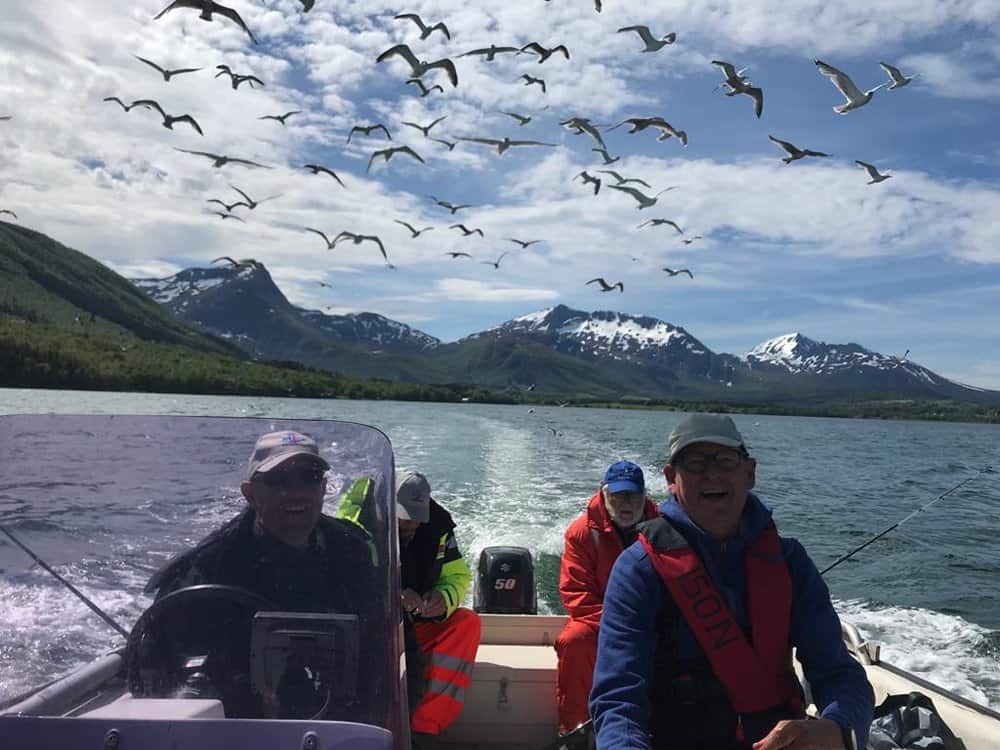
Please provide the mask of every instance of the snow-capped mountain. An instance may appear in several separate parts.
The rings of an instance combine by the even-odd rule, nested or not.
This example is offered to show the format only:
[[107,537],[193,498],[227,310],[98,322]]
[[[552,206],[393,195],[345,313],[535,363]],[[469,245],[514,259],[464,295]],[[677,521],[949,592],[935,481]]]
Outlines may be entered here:
[[258,266],[185,269],[171,277],[160,279],[132,279],[135,285],[153,299],[170,309],[180,318],[195,323],[237,343],[256,354],[267,357],[292,359],[293,350],[303,345],[305,338],[315,338],[316,343],[332,340],[341,345],[377,351],[418,352],[438,346],[439,340],[409,326],[373,313],[334,315],[292,306],[275,284],[264,266]]
[[855,343],[841,344],[829,344],[810,339],[797,331],[770,339],[754,347],[742,357],[751,369],[784,372],[795,375],[810,375],[841,382],[845,384],[946,391],[954,389],[982,390],[951,381],[905,358],[883,354],[869,350]]
[[390,349],[396,351],[423,351],[432,349],[440,344],[440,340],[407,325],[375,313],[365,312],[355,314],[331,315],[319,311],[302,308],[296,308],[304,320],[316,326],[318,329],[336,336],[345,343]]
[[742,364],[728,355],[717,355],[683,328],[649,316],[635,316],[612,311],[583,312],[559,305],[555,307],[524,315],[464,339],[516,336],[528,338],[565,354],[607,361],[618,361],[667,369],[676,374],[705,376],[726,382],[736,375]]

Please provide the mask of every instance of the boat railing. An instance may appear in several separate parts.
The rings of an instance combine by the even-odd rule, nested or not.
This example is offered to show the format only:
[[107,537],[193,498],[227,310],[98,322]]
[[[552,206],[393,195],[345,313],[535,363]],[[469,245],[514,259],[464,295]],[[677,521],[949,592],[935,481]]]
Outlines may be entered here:
[[45,716],[54,716],[63,715],[78,708],[92,699],[96,689],[122,673],[124,666],[123,652],[116,651],[107,654],[85,666],[57,679],[24,697],[0,709],[0,715]]
[[862,664],[867,666],[880,664],[880,644],[865,639],[856,626],[841,619],[842,637],[849,649],[859,660]]

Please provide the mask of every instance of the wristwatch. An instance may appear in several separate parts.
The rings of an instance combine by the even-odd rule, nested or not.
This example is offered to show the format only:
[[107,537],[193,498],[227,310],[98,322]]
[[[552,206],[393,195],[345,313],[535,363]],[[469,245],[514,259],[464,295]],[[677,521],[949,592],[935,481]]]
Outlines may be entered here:
[[856,735],[853,728],[841,726],[841,733],[844,750],[858,750]]

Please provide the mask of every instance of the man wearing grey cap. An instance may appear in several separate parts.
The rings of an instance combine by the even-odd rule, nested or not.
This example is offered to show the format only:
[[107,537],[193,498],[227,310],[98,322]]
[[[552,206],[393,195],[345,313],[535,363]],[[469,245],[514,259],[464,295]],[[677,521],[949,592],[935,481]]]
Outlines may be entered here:
[[[197,546],[176,556],[151,577],[144,591],[160,598],[174,591],[201,584],[218,584],[238,587],[255,593],[272,603],[274,611],[359,613],[363,627],[377,627],[370,604],[378,588],[365,535],[351,523],[322,514],[326,485],[325,473],[330,467],[311,437],[295,431],[285,430],[263,434],[257,439],[240,490],[248,505],[239,515],[201,541]],[[356,717],[365,707],[356,705],[350,712],[332,718]],[[261,715],[244,705],[236,715]]]
[[[757,467],[731,417],[697,413],[682,420],[670,434],[665,477],[672,496],[660,506],[661,517],[640,524],[639,540],[618,557],[606,589],[590,708],[597,731],[597,747],[651,750],[682,747],[688,750],[774,750],[800,747],[856,750],[865,745],[875,700],[863,668],[847,651],[826,584],[798,541],[778,535],[769,510],[753,492]],[[802,690],[792,668],[792,648],[810,684],[819,719],[805,719]]]
[[416,636],[425,659],[423,694],[411,717],[413,748],[419,750],[436,747],[436,737],[457,719],[462,709],[464,692],[468,689],[480,639],[481,625],[477,614],[461,605],[471,580],[471,571],[460,553],[454,532],[455,524],[450,514],[432,498],[430,485],[424,474],[413,472],[399,476],[396,495],[397,520],[399,531],[402,599],[404,609],[412,619]]

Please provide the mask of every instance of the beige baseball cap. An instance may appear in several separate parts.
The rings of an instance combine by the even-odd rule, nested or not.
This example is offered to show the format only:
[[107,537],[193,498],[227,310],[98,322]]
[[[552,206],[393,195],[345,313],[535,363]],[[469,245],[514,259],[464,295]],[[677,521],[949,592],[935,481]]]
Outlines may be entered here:
[[702,442],[711,443],[733,448],[740,448],[744,446],[744,440],[732,419],[727,416],[715,414],[693,414],[683,420],[674,428],[669,437],[669,464],[686,447],[695,443]]
[[428,480],[424,475],[418,472],[413,472],[403,476],[397,483],[396,501],[397,509],[397,519],[415,521],[423,523],[428,521],[430,508],[431,490]]
[[330,467],[326,460],[320,456],[318,446],[315,440],[308,436],[298,432],[289,430],[268,433],[260,436],[257,441],[249,460],[247,477],[252,478],[255,473],[266,473],[294,456],[304,455],[312,457],[327,471]]

